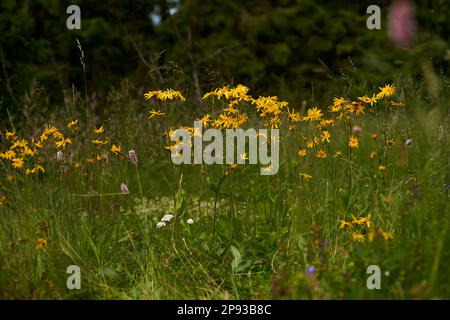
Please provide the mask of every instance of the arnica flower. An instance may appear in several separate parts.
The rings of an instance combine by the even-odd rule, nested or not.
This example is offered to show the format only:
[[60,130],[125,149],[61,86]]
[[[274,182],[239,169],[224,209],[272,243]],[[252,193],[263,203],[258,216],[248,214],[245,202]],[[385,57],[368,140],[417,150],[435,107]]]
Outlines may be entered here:
[[309,266],[306,270],[306,272],[307,276],[311,277],[315,274],[316,270],[315,266]]
[[349,138],[348,145],[351,148],[358,148],[359,146],[359,141],[357,137],[356,137],[353,136]]
[[48,240],[47,240],[43,238],[38,238],[36,244],[36,249],[42,249],[46,247],[47,247],[48,243]]
[[135,150],[132,149],[131,151],[130,149],[128,153],[130,161],[135,165],[139,164],[138,163],[138,160],[137,155],[135,151]]
[[111,148],[111,152],[115,154],[120,154],[121,150],[121,147],[120,146],[116,146],[114,143]]
[[127,186],[125,185],[127,184],[122,183],[120,187],[122,193],[125,194],[129,194],[129,190]]

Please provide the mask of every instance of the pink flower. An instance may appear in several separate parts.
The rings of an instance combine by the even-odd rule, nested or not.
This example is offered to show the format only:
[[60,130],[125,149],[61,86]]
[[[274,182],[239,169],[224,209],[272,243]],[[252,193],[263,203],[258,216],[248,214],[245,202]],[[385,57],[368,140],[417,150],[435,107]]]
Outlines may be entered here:
[[388,20],[388,24],[389,36],[392,42],[397,46],[406,48],[412,46],[414,41],[414,37],[416,32],[415,9],[414,5],[411,0],[396,0],[389,9]]
[[122,193],[125,194],[129,194],[129,191],[127,186],[125,185],[127,184],[122,183],[120,187]]
[[356,136],[360,136],[362,131],[362,128],[360,126],[356,125],[354,125],[352,129],[353,134]]
[[137,165],[138,161],[137,155],[135,151],[135,150],[131,149],[133,150],[129,150],[129,153],[128,151],[130,161],[135,165]]

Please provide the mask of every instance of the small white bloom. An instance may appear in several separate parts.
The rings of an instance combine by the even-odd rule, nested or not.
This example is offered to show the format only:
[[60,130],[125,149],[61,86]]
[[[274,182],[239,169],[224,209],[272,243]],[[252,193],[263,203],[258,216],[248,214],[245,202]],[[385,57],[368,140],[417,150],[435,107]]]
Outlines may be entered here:
[[192,219],[188,219],[187,222],[189,224],[193,224],[194,222],[194,220]]
[[157,223],[156,226],[157,228],[161,228],[166,226],[166,223],[162,221],[161,221]]
[[161,222],[168,222],[172,220],[174,216],[170,214],[167,214],[163,216],[161,220]]

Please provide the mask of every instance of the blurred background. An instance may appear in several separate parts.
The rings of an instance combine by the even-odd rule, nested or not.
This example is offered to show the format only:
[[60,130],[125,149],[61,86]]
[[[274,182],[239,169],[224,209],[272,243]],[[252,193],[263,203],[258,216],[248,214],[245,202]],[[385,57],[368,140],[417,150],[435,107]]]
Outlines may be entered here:
[[[46,96],[46,103],[58,105],[72,89],[84,90],[84,76],[76,39],[81,43],[86,69],[86,87],[91,95],[102,96],[120,85],[125,80],[146,90],[155,88],[174,87],[195,98],[210,89],[221,85],[242,83],[250,87],[252,95],[267,94],[286,95],[294,99],[327,98],[344,87],[353,82],[368,82],[375,87],[395,80],[412,81],[420,80],[426,70],[432,76],[448,77],[450,60],[449,17],[450,1],[442,0],[409,1],[415,5],[416,28],[414,32],[414,43],[406,47],[397,47],[388,37],[388,10],[395,1],[376,1],[381,10],[381,30],[368,30],[366,8],[375,1],[270,0],[210,0],[147,0],[119,1],[1,0],[0,5],[0,90],[2,117],[7,110],[11,115],[22,107],[24,96],[31,95],[30,90],[37,90]],[[67,7],[76,3],[81,9],[81,30],[66,29]]]

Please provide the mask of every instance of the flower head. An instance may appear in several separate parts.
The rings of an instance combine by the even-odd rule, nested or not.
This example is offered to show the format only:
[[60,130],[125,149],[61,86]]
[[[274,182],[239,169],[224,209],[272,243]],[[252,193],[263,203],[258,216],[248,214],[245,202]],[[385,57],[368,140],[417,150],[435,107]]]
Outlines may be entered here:
[[128,153],[130,161],[135,165],[139,164],[138,163],[138,160],[137,155],[135,151],[135,150],[132,149],[131,151],[130,149]]
[[126,184],[122,183],[120,187],[122,193],[125,194],[129,194],[129,190]]

